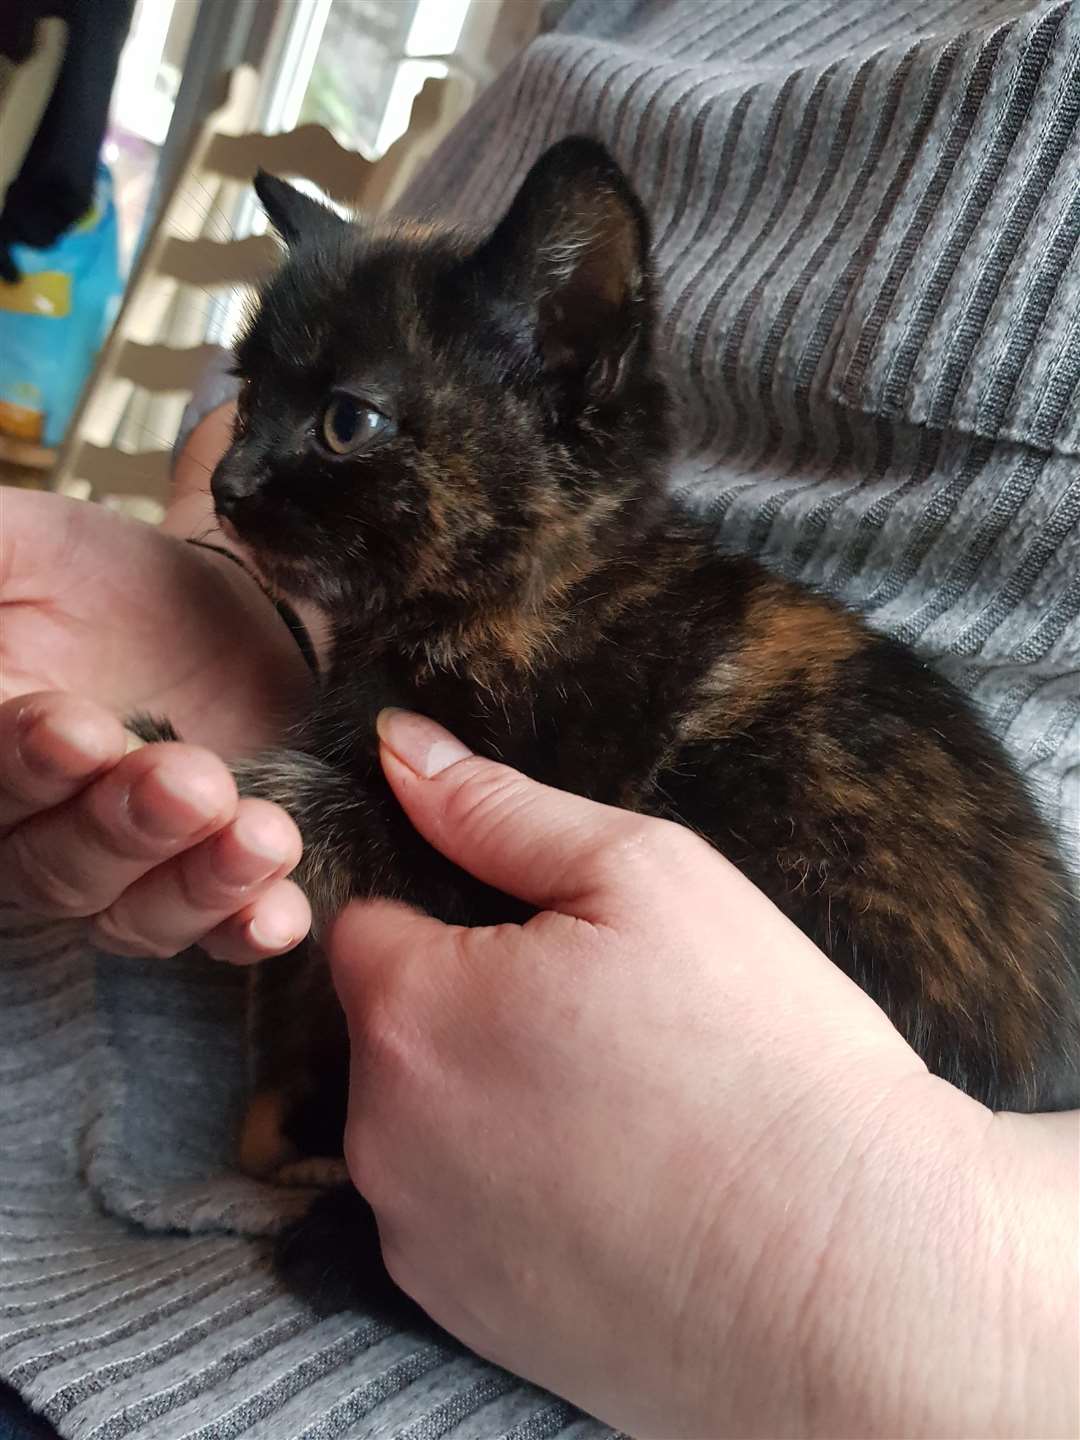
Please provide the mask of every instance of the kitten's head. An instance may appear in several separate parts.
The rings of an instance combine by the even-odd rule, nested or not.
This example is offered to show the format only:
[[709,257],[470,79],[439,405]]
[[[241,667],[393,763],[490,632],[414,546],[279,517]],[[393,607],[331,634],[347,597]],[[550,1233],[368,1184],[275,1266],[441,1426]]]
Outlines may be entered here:
[[278,179],[261,174],[255,187],[289,253],[266,286],[236,353],[243,384],[235,442],[212,477],[216,509],[252,551],[267,577],[286,592],[339,610],[343,605],[450,624],[483,607],[529,603],[588,568],[595,556],[620,545],[658,495],[666,448],[665,391],[654,370],[647,225],[641,206],[615,163],[595,142],[571,138],[549,150],[531,170],[502,222],[485,238],[414,224],[351,224]]

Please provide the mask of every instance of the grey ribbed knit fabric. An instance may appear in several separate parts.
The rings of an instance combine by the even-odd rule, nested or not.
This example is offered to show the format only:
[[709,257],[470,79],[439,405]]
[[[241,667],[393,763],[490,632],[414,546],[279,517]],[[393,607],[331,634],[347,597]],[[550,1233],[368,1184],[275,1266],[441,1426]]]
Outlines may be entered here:
[[[995,0],[737,0],[708,4],[579,0],[481,99],[414,188],[410,207],[473,222],[495,218],[532,160],[558,136],[583,131],[604,139],[635,181],[654,218],[666,342],[684,407],[685,454],[675,477],[691,499],[722,517],[727,542],[842,598],[912,644],[969,692],[1038,788],[1075,861],[1080,823],[1080,256],[1080,15],[1068,5]],[[55,938],[0,944],[3,1097],[0,1118],[0,1369],[65,1435],[86,1440],[281,1440],[589,1437],[607,1432],[563,1405],[458,1352],[354,1316],[317,1320],[276,1285],[261,1241],[299,1202],[230,1172],[231,1130],[242,1098],[246,1065],[244,976],[190,957],[169,965],[89,958]]]

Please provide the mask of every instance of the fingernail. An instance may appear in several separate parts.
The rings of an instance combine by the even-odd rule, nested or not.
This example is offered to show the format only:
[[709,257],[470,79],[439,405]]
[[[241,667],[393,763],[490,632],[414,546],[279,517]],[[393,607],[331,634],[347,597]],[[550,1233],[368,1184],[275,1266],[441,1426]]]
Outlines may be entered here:
[[394,708],[386,708],[377,716],[376,727],[380,739],[399,760],[421,778],[432,778],[459,761],[473,755],[465,745],[436,723],[421,715]]
[[285,951],[299,942],[293,926],[277,917],[260,916],[251,920],[247,927],[247,937],[249,942],[257,948],[272,951]]
[[125,754],[129,754],[144,746],[146,742],[132,732],[126,732],[126,739]]

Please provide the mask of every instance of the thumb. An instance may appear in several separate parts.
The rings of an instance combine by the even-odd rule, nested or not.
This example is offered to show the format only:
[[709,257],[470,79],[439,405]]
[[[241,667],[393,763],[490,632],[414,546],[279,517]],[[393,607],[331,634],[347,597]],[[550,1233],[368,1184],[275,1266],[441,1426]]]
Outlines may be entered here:
[[662,821],[649,820],[539,784],[507,766],[476,756],[446,730],[424,717],[400,710],[383,710],[377,721],[383,768],[393,792],[416,829],[441,853],[484,883],[541,909],[556,910],[582,919],[600,920],[617,886],[621,859],[638,848],[649,827],[667,828]]

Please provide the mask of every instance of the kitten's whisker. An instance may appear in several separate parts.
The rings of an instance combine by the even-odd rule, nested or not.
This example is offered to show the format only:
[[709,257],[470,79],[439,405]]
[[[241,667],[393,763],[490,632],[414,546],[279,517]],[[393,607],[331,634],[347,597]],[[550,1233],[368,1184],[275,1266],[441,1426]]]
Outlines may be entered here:
[[[171,451],[175,443],[176,436],[171,440],[140,422],[135,422],[132,427],[138,435],[147,437],[157,441],[163,446],[166,452]],[[204,471],[210,476],[213,472],[213,467],[191,455],[186,455],[186,462]]]
[[[188,173],[183,180],[184,192],[196,203],[204,203],[208,206],[203,217],[208,221],[212,219],[223,226],[226,240],[236,239],[235,227],[206,183],[193,173]],[[200,197],[187,187],[192,184],[197,185],[206,199],[201,202]]]

